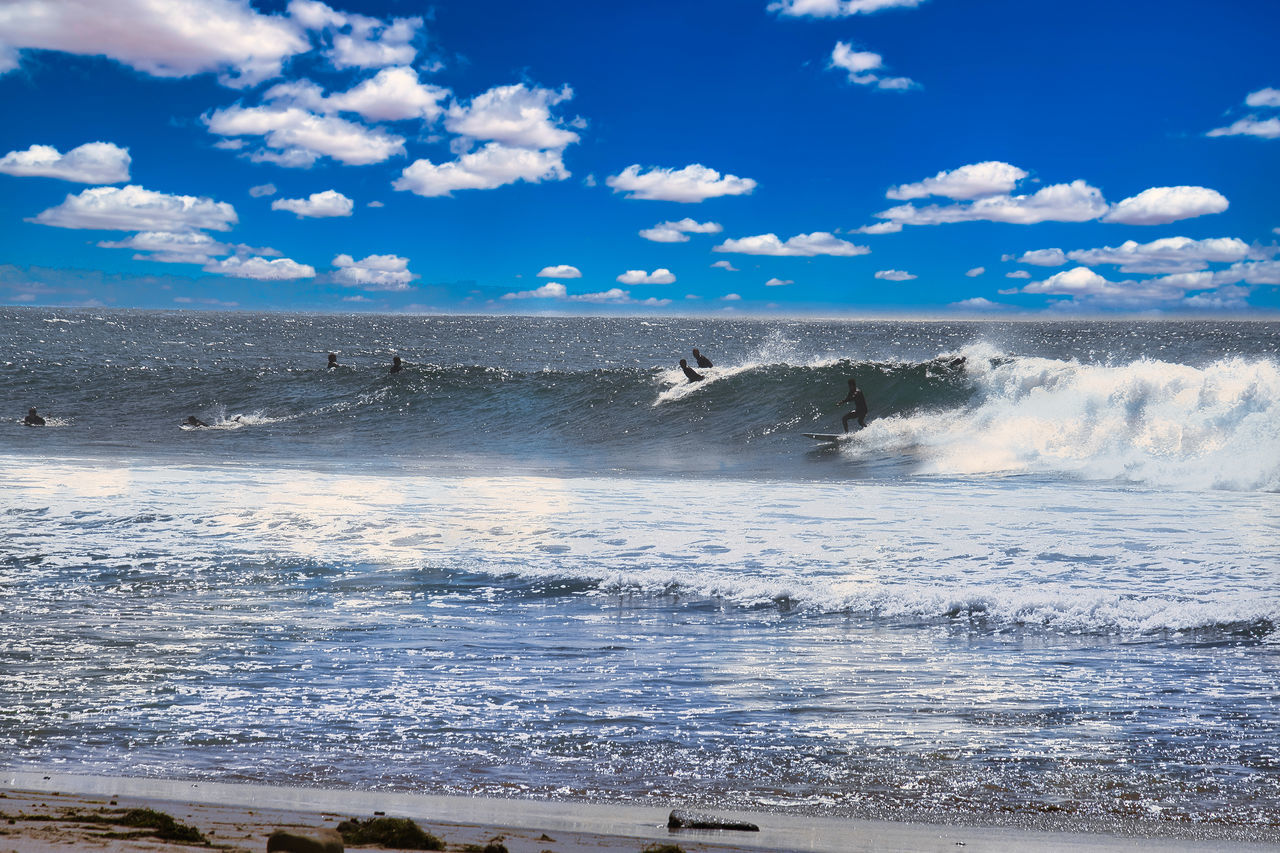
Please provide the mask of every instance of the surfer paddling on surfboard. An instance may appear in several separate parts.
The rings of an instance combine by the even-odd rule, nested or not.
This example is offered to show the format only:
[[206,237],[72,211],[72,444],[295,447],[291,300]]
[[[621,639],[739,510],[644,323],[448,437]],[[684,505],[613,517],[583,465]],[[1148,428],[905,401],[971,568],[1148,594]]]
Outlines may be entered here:
[[690,383],[703,380],[705,377],[697,372],[687,364],[687,360],[683,359],[680,359],[679,365]]
[[848,381],[848,395],[837,405],[843,405],[850,402],[854,403],[854,409],[843,416],[842,422],[844,432],[848,433],[850,420],[856,419],[860,427],[866,427],[865,419],[868,409],[863,393],[857,387],[855,379],[851,378]]

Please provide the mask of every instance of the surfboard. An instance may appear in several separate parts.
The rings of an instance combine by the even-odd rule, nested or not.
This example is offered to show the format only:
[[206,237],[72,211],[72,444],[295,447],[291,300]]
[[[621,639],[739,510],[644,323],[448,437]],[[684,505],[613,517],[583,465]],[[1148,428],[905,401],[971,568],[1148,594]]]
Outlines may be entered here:
[[838,442],[847,436],[843,434],[805,433],[802,433],[803,436],[822,442],[833,443]]

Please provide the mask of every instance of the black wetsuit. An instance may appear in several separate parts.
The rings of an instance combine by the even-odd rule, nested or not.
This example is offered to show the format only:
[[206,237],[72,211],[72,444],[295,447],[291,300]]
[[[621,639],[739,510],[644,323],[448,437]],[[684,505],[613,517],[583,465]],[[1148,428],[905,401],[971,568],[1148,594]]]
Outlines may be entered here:
[[848,432],[848,424],[850,420],[856,419],[860,427],[866,427],[865,419],[868,409],[863,393],[860,389],[855,389],[840,403],[843,404],[852,401],[854,404],[854,410],[844,415],[842,422],[845,431]]
[[24,418],[24,424],[28,426],[45,426],[46,424],[45,419],[37,414],[33,411]]
[[705,377],[698,373],[691,367],[686,364],[682,364],[681,366],[689,382],[694,382],[703,380]]
[[701,368],[710,368],[714,366],[710,359],[700,353],[696,353],[695,356],[697,362],[697,366]]

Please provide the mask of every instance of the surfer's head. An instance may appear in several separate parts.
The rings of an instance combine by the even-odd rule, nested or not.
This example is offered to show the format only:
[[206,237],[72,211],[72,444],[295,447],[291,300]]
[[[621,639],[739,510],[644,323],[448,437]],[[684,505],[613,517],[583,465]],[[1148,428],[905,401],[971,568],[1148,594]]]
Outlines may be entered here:
[[683,367],[681,368],[687,367],[687,363],[686,359],[680,359],[679,366]]

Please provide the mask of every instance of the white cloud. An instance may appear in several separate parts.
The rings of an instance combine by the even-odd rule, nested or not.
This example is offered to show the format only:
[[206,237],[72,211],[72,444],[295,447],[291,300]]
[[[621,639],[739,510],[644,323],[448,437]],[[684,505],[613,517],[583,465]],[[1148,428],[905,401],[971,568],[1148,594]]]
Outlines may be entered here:
[[877,217],[907,225],[929,225],[974,221],[991,221],[1015,224],[1032,224],[1047,221],[1082,222],[1098,218],[1107,211],[1108,207],[1100,191],[1080,179],[1068,184],[1058,184],[1045,187],[1031,195],[982,197],[972,202],[949,205],[932,205],[921,207],[902,205],[877,213]]
[[676,281],[675,275],[665,268],[659,268],[650,273],[643,270],[629,270],[615,278],[619,283],[628,285],[647,284],[670,284]]
[[741,301],[742,297],[736,293],[729,293],[721,297],[722,301]]
[[571,265],[562,265],[546,266],[536,274],[537,277],[552,278],[579,278],[583,275],[579,269]]
[[1028,176],[1027,172],[1010,164],[998,161],[987,161],[963,166],[951,171],[941,171],[935,176],[913,184],[905,184],[890,188],[886,193],[886,197],[895,200],[909,200],[935,196],[941,196],[956,200],[971,200],[987,196],[1004,195],[1011,193],[1018,183]]
[[730,195],[750,194],[757,185],[755,180],[727,174],[722,177],[719,172],[699,164],[692,164],[678,170],[667,168],[654,168],[642,173],[639,164],[633,164],[618,174],[607,178],[605,183],[616,192],[627,192],[627,199],[657,200],[690,203],[698,203],[708,198]]
[[855,51],[849,43],[837,42],[833,50],[827,68],[838,68],[848,72],[848,82],[860,85],[874,85],[881,89],[896,90],[906,90],[915,87],[915,82],[906,77],[884,78],[871,72],[883,68],[882,57],[877,53],[862,51]]
[[607,291],[575,295],[568,297],[570,300],[602,304],[620,304],[639,305],[656,307],[670,305],[671,299],[648,298],[643,300],[636,300],[631,297],[629,292],[618,288],[612,288]]
[[809,234],[800,234],[783,241],[772,233],[728,240],[715,247],[712,251],[760,255],[809,257],[823,255],[848,257],[870,253],[870,249],[840,239],[828,232],[814,232]]
[[874,235],[901,232],[903,227],[900,223],[894,222],[882,222],[860,227],[852,232],[855,233]]
[[412,43],[423,26],[423,19],[417,17],[395,19],[390,23],[362,15],[337,11],[318,0],[293,0],[289,5],[289,15],[308,29],[322,32],[330,41],[325,53],[336,68],[368,68],[411,64],[417,52]]
[[404,169],[401,177],[392,184],[396,190],[407,190],[426,197],[447,196],[460,189],[492,189],[521,180],[531,183],[538,183],[544,180],[563,180],[569,176],[558,151],[537,151],[521,148],[512,148],[492,141],[478,150],[460,156],[457,160],[437,165],[426,159],[420,159]]
[[103,55],[135,69],[158,77],[181,77],[207,72],[220,72],[223,84],[237,86],[253,85],[280,74],[283,60],[311,49],[309,40],[297,21],[281,16],[260,14],[245,0],[59,0],[11,0],[0,4],[0,43],[10,48],[8,67],[13,67],[13,52],[22,49],[56,50],[79,55]]
[[690,218],[685,218],[678,221],[666,221],[638,232],[642,238],[656,242],[686,242],[690,239],[687,235],[691,233],[720,233],[723,229],[719,223],[711,222],[700,223]]
[[561,150],[579,140],[579,135],[560,126],[560,121],[552,116],[550,108],[572,98],[574,92],[567,85],[558,91],[516,84],[496,87],[472,99],[468,105],[454,104],[448,108],[444,125],[449,131],[471,139],[496,142],[515,148]]
[[965,273],[966,276],[971,278],[983,275],[986,271],[985,267],[980,266],[972,268]]
[[983,297],[972,298],[953,303],[951,303],[952,307],[970,310],[1000,310],[1006,308],[1007,306],[992,301]]
[[1232,283],[1243,282],[1254,285],[1280,285],[1280,261],[1270,260],[1269,261],[1243,262],[1232,264],[1229,268],[1213,273],[1214,283]]
[[876,279],[899,282],[917,279],[919,277],[902,270],[891,269],[889,270],[881,270],[874,273]]
[[389,121],[419,119],[432,123],[444,112],[440,102],[449,96],[448,89],[421,83],[416,71],[407,67],[383,68],[372,78],[366,80],[346,92],[333,94],[322,100],[323,111],[353,112],[373,121]]
[[271,261],[261,257],[244,257],[234,256],[218,261],[211,261],[203,267],[204,271],[239,278],[262,280],[291,280],[314,277],[317,273],[312,266],[299,263],[287,258],[278,258]]
[[765,286],[768,287],[784,286],[794,284],[794,280],[784,280],[774,277],[776,278],[771,278],[765,282]]
[[310,167],[321,156],[326,156],[348,165],[366,165],[380,162],[405,153],[403,138],[376,128],[369,128],[335,116],[318,115],[296,106],[271,106],[245,107],[235,106],[216,111],[203,118],[211,133],[222,136],[262,136],[269,150],[259,152],[254,159],[289,167]]
[[1253,107],[1271,107],[1280,108],[1280,90],[1268,87],[1249,94],[1246,98],[1246,105]]
[[782,16],[803,17],[845,17],[860,14],[870,14],[892,8],[914,8],[925,0],[776,0],[768,5],[767,10],[776,12]]
[[1016,279],[1029,279],[1032,277],[1030,272],[1023,270],[1015,270],[1005,274],[1005,278]]
[[368,291],[404,291],[409,289],[409,282],[419,277],[408,270],[409,259],[390,254],[384,255],[370,255],[356,262],[350,254],[338,254],[331,262],[336,269],[332,274],[333,280],[340,284],[360,287]]
[[1042,266],[1061,266],[1067,262],[1067,256],[1061,249],[1055,248],[1027,251],[1018,259],[1020,263]]
[[1244,260],[1249,255],[1250,247],[1238,238],[1212,238],[1196,240],[1185,237],[1169,237],[1142,244],[1132,241],[1126,241],[1118,247],[1106,247],[1095,249],[1070,251],[1065,257],[1085,266],[1106,264],[1119,266],[1121,273],[1173,273],[1203,270],[1211,263],[1230,263]]
[[1261,120],[1253,116],[1249,116],[1238,120],[1226,127],[1218,128],[1210,131],[1205,135],[1212,137],[1246,135],[1269,139],[1280,137],[1280,118],[1272,118]]
[[734,267],[730,261],[726,260],[722,260],[711,263],[711,267],[723,269],[727,271],[734,272],[740,271],[738,268]]
[[262,184],[250,188],[249,191],[250,196],[255,198],[273,195],[278,191],[276,187],[273,183]]
[[330,217],[347,217],[353,214],[354,201],[336,190],[328,190],[312,194],[306,199],[279,199],[271,203],[271,210],[283,210],[295,213],[299,217],[321,218]]
[[33,220],[38,223],[63,228],[178,232],[203,229],[225,231],[238,221],[234,208],[230,204],[203,197],[172,195],[150,191],[138,185],[128,185],[124,187],[95,187],[86,189],[77,195],[68,195],[61,205],[43,211]]
[[1116,285],[1093,271],[1085,267],[1075,267],[1075,268],[1058,273],[1043,281],[1030,283],[1023,288],[1023,292],[1032,293],[1062,295],[1107,295],[1114,291]]
[[1114,205],[1101,221],[1138,225],[1156,225],[1225,211],[1230,204],[1222,194],[1212,189],[1192,186],[1175,186],[1171,187],[1153,187]]
[[229,254],[233,248],[201,232],[171,232],[145,231],[119,241],[101,241],[96,244],[101,248],[133,249],[136,253],[133,259],[170,263],[184,263],[203,264],[209,262],[211,257]]
[[54,147],[46,145],[33,145],[25,151],[11,151],[0,159],[0,173],[16,176],[28,176],[49,177],[69,181],[92,184],[110,184],[128,181],[131,158],[127,150],[107,142],[93,142],[81,145],[62,154]]
[[504,294],[501,298],[505,300],[539,298],[566,298],[568,289],[563,284],[556,282],[549,282],[536,289]]

